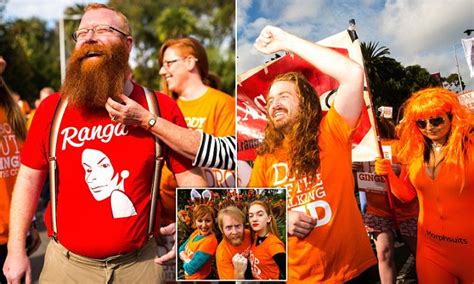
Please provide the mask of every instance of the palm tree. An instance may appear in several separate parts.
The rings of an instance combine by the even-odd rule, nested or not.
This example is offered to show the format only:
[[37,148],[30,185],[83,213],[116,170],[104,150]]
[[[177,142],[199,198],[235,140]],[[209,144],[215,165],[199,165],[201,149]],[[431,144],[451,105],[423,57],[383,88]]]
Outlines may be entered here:
[[391,54],[388,47],[382,46],[378,46],[379,43],[369,42],[368,43],[362,42],[361,45],[361,49],[364,61],[364,63],[368,79],[372,84],[370,85],[377,85],[382,82],[383,79],[387,79],[386,75],[388,72],[386,64],[387,58],[386,56]]

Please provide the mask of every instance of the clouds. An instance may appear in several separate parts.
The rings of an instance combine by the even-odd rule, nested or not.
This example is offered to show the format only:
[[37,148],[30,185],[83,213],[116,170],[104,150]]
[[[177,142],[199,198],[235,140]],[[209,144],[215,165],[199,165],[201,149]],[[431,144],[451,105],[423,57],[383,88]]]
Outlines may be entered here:
[[403,0],[393,1],[387,1],[385,8],[381,13],[382,23],[380,32],[385,36],[393,38],[393,48],[399,49],[402,54],[422,52],[429,49],[450,47],[454,41],[459,41],[463,31],[471,24],[473,24],[474,14],[474,5],[472,0],[459,0],[443,1],[421,0],[415,1]]
[[239,7],[241,0],[238,0],[238,10],[245,10],[247,16],[243,22],[237,21],[238,37],[238,62],[237,70],[239,74],[262,63],[270,58],[257,54],[252,50],[251,45],[262,28],[267,24],[275,25],[297,35],[313,41],[319,40],[341,31],[347,27],[347,21],[352,18],[356,19],[358,33],[361,40],[367,42],[371,41],[379,43],[389,48],[392,56],[406,66],[418,64],[427,69],[430,73],[440,72],[445,77],[452,73],[457,72],[453,47],[457,53],[461,74],[466,84],[472,88],[473,80],[469,78],[467,65],[463,56],[460,39],[466,35],[461,33],[468,28],[474,28],[474,1],[470,0],[320,0],[288,0],[282,1],[276,0],[248,1],[246,7]]

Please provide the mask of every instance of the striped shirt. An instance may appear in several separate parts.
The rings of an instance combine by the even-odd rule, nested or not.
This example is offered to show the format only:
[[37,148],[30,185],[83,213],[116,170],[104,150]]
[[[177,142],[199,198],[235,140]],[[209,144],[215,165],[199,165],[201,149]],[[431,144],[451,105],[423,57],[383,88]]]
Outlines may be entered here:
[[236,164],[236,138],[233,136],[217,137],[204,133],[202,134],[201,139],[199,150],[193,163],[193,166],[224,169],[235,170]]

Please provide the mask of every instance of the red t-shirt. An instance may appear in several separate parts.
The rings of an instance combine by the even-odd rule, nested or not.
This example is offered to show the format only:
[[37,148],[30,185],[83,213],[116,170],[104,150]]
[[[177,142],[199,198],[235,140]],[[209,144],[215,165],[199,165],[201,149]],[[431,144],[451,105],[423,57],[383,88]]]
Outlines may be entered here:
[[[105,108],[90,113],[69,105],[66,110],[62,119],[58,136],[57,147],[58,177],[57,215],[58,241],[74,253],[93,258],[104,258],[133,251],[141,247],[146,240],[146,233],[150,208],[150,194],[155,153],[154,136],[141,127],[125,126],[119,123],[112,122]],[[59,94],[54,94],[43,101],[36,113],[21,155],[22,164],[35,169],[48,170],[49,134],[54,111],[59,99]],[[176,124],[186,127],[183,117],[175,102],[159,92],[157,96],[162,117]],[[191,162],[167,148],[167,164],[176,174],[191,168]],[[143,88],[135,83],[131,98],[148,109]],[[48,235],[52,235],[49,204],[44,218],[48,231]],[[159,215],[157,215],[157,224],[159,224]]]

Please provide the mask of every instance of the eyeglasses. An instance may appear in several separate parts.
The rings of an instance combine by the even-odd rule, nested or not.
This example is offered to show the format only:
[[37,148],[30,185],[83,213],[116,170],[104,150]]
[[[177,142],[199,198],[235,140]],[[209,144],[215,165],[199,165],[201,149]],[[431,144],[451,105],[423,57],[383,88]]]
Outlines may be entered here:
[[128,35],[120,30],[109,25],[103,24],[90,28],[84,28],[76,30],[72,35],[72,37],[75,42],[79,41],[84,40],[88,33],[91,31],[97,36],[105,35],[110,34],[114,32],[117,32],[125,37],[129,36]]
[[169,69],[173,64],[183,59],[180,58],[176,58],[178,59],[168,60],[164,60],[163,62],[163,66],[165,69]]
[[445,120],[443,117],[434,117],[436,118],[432,118],[425,120],[418,120],[415,122],[418,128],[423,129],[425,129],[427,125],[428,121],[432,127],[437,127],[443,124],[444,124]]

